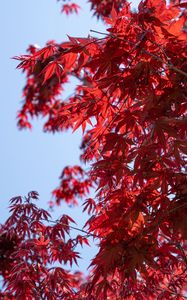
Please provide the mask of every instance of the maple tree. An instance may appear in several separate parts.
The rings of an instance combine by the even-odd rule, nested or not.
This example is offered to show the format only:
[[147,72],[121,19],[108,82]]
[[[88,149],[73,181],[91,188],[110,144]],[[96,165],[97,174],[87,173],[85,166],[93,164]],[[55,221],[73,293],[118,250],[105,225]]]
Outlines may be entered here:
[[[149,0],[141,1],[137,11],[132,11],[128,2],[124,0],[106,1],[90,0],[93,13],[106,24],[106,32],[92,32],[87,38],[71,37],[66,41],[59,44],[50,40],[43,49],[30,46],[27,54],[15,58],[20,60],[18,67],[25,72],[27,79],[23,94],[24,102],[18,114],[18,125],[20,129],[31,128],[31,118],[39,115],[47,117],[44,127],[45,132],[60,132],[68,129],[75,130],[82,127],[81,164],[87,164],[86,171],[80,166],[67,167],[63,170],[59,187],[53,191],[54,202],[50,202],[51,206],[65,202],[76,205],[79,198],[86,199],[82,207],[90,216],[83,229],[77,228],[70,216],[64,215],[57,221],[52,220],[48,211],[38,208],[34,201],[39,197],[37,192],[30,192],[27,197],[16,197],[11,199],[10,216],[0,229],[0,271],[4,281],[0,299],[108,299],[112,300],[133,299],[185,299],[187,290],[187,178],[186,167],[187,143],[186,139],[187,129],[187,89],[187,16],[186,12],[187,1],[173,0],[166,4],[164,0]],[[70,272],[64,267],[67,263],[71,266],[80,257],[75,246],[89,243],[89,236],[98,242],[98,252],[92,261],[90,274],[86,279],[81,272]],[[63,101],[64,86],[74,75],[79,81],[73,95]],[[64,13],[78,12],[78,5],[67,1],[62,8]],[[73,239],[69,236],[71,229],[79,230],[77,237]],[[90,187],[97,191],[95,198],[88,198]]]

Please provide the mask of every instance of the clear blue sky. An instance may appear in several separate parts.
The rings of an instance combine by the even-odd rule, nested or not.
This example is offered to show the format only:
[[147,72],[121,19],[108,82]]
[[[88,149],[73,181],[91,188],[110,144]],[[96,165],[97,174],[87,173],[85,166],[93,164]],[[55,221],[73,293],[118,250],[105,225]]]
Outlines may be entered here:
[[[32,190],[37,190],[40,195],[40,200],[39,205],[45,208],[47,203],[50,199],[52,190],[57,186],[59,182],[58,178],[62,170],[65,165],[72,165],[79,162],[79,147],[81,139],[80,133],[47,134],[42,132],[42,120],[36,120],[33,124],[33,131],[19,131],[16,125],[16,113],[21,106],[21,100],[22,89],[25,83],[24,76],[20,71],[15,69],[17,62],[9,58],[17,55],[24,54],[29,44],[36,44],[43,46],[49,40],[54,39],[58,42],[65,40],[67,34],[71,36],[87,36],[90,29],[100,30],[104,30],[103,25],[94,18],[89,10],[89,5],[83,0],[77,2],[82,8],[78,16],[74,15],[68,17],[60,14],[60,4],[55,0],[16,0],[8,1],[4,0],[1,4],[0,18],[1,42],[0,54],[1,66],[0,74],[1,92],[0,141],[1,139],[0,156],[1,173],[0,178],[0,197],[1,209],[0,222],[4,221],[8,215],[8,202],[11,197],[18,195],[25,195]],[[81,226],[85,220],[82,215],[80,209],[70,209],[63,205],[62,207],[56,209],[55,218],[64,213],[71,215]],[[89,257],[93,257],[94,249],[86,248],[82,256],[87,257],[85,261],[80,262],[80,268],[84,271],[89,263]],[[67,88],[67,95],[72,93],[72,88],[69,84]]]

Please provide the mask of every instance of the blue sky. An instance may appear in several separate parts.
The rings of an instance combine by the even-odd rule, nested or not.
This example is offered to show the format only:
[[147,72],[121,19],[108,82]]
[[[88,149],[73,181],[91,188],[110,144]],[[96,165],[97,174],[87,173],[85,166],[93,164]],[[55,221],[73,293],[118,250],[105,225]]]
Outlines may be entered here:
[[[81,138],[80,133],[70,134],[72,133],[58,134],[44,134],[42,131],[42,120],[37,120],[33,122],[33,131],[19,131],[16,125],[16,113],[21,106],[21,101],[22,89],[25,83],[24,76],[20,71],[15,69],[17,62],[9,58],[17,55],[24,54],[29,44],[36,44],[43,46],[48,40],[53,39],[59,42],[66,39],[66,34],[73,36],[87,36],[90,28],[99,29],[102,27],[96,23],[96,19],[92,18],[89,12],[89,6],[83,1],[78,2],[83,6],[79,16],[74,15],[69,17],[60,14],[60,3],[57,4],[55,0],[34,0],[30,1],[20,0],[15,1],[3,1],[1,5],[1,28],[3,36],[1,50],[1,115],[0,122],[1,150],[1,183],[0,196],[3,203],[7,203],[7,200],[11,197],[18,194],[24,194],[33,189],[40,191],[42,201],[48,201],[53,188],[58,184],[58,178],[63,166],[77,163],[79,155],[79,146]],[[71,86],[68,86],[67,93],[71,94],[72,90]]]
[[[57,186],[59,182],[58,178],[62,170],[65,165],[73,165],[79,162],[79,147],[81,139],[80,131],[73,134],[71,132],[60,134],[47,134],[42,132],[42,120],[37,120],[33,122],[33,131],[19,131],[16,125],[16,113],[21,106],[21,101],[22,89],[25,83],[24,76],[20,71],[15,69],[17,62],[9,58],[17,55],[24,54],[29,44],[37,44],[42,47],[49,40],[53,39],[60,42],[66,39],[66,34],[73,36],[87,36],[90,29],[102,31],[104,30],[103,24],[93,17],[89,10],[89,5],[83,0],[77,2],[82,8],[78,16],[74,15],[68,17],[60,14],[60,4],[53,0],[34,0],[30,1],[20,0],[12,1],[2,1],[0,14],[1,46],[0,50],[1,70],[1,96],[0,137],[1,141],[0,154],[1,175],[0,176],[0,197],[1,209],[0,222],[4,221],[8,215],[8,202],[11,197],[18,195],[25,195],[32,190],[37,190],[40,195],[40,201],[38,205],[43,207],[47,207],[47,203],[51,197],[51,191]],[[64,213],[71,215],[81,225],[86,219],[78,208],[71,210],[64,205],[56,209],[54,216],[56,218]],[[83,256],[87,258],[80,263],[80,268],[85,272],[90,257],[96,252],[94,248],[84,249]],[[71,84],[67,86],[66,94],[71,94],[72,90]]]

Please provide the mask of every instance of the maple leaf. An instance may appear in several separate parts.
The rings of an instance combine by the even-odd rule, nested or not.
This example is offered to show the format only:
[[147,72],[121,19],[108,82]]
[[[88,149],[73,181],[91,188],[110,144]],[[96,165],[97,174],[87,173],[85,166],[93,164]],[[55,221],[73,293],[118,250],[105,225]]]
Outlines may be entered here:
[[61,12],[66,14],[67,15],[72,14],[70,13],[75,13],[77,14],[80,8],[81,7],[77,4],[74,3],[70,4],[64,4],[62,7],[62,8]]
[[60,83],[61,73],[62,73],[63,69],[62,65],[57,62],[51,62],[42,70],[41,74],[44,74],[44,77],[43,84],[54,75],[58,75],[57,76]]

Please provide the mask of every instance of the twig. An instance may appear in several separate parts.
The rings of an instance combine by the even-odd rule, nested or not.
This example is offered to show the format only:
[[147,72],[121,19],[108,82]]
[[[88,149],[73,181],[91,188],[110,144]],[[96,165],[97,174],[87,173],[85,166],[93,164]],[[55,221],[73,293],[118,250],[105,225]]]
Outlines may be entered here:
[[[157,60],[161,62],[166,65],[169,69],[171,69],[184,76],[187,77],[187,73],[179,69],[173,65],[167,62],[163,61],[160,57],[156,55],[151,53],[142,47],[141,50],[143,52],[147,54]],[[111,34],[103,33],[98,31],[92,30],[89,31],[94,32],[100,34],[105,35],[112,38],[116,38],[122,41],[124,41],[128,43],[130,45],[137,46],[139,45],[137,45],[133,42],[123,39],[117,36],[112,34],[111,36]]]
[[[89,233],[88,231],[81,229],[77,227],[72,226],[61,222],[59,223],[62,224],[62,225],[75,230],[83,233],[87,235],[87,236],[91,236],[96,238],[100,238],[100,236],[95,234]],[[56,224],[60,221],[56,220],[58,221],[48,220],[41,218],[40,220],[46,221],[51,223]]]

